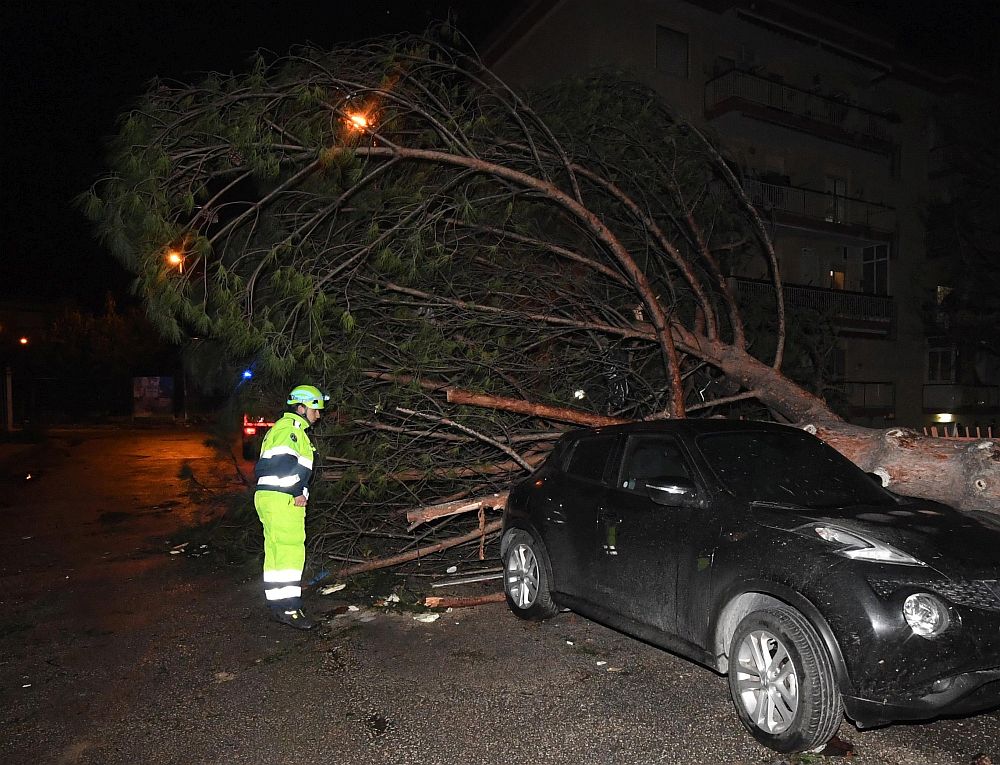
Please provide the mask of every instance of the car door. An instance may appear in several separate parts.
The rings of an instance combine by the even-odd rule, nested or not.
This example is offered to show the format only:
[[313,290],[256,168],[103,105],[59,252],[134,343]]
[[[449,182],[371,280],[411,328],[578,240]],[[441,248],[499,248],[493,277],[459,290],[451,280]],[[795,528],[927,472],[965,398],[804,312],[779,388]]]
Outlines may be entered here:
[[553,571],[553,584],[556,591],[590,600],[591,584],[594,580],[593,549],[599,511],[608,489],[609,459],[619,439],[614,435],[597,435],[579,438],[567,455],[562,466],[546,479],[546,500],[543,511],[543,537]]
[[694,471],[677,439],[667,434],[636,434],[628,438],[621,453],[620,468],[615,474],[615,484],[606,492],[599,518],[599,577],[596,587],[604,607],[633,621],[671,633],[677,630],[677,590],[678,566],[686,552],[685,538],[688,533],[696,510],[690,507],[665,506],[651,501],[646,488],[651,479],[674,478],[688,482],[693,481]]

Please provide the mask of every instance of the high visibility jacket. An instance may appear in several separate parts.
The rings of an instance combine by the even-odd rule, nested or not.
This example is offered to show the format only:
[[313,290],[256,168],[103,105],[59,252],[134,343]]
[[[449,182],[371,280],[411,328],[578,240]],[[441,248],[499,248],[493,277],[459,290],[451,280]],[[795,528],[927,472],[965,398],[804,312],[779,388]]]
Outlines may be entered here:
[[262,444],[260,458],[255,467],[256,487],[258,491],[262,490],[280,492],[296,497],[302,495],[308,498],[308,486],[313,472],[314,448],[306,432],[310,422],[296,413],[286,412],[267,433]]

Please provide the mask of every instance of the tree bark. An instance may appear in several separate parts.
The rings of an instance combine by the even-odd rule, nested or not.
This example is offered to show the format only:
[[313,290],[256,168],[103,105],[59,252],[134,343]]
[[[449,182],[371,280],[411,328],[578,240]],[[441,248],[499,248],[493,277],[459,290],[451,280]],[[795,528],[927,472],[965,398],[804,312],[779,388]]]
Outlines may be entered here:
[[493,603],[500,603],[506,601],[505,593],[501,592],[479,596],[461,597],[429,596],[424,599],[424,605],[431,608],[455,608],[470,607]]
[[501,510],[505,508],[509,492],[501,492],[485,497],[469,498],[413,509],[406,512],[406,518],[410,524],[408,531],[430,520],[480,509],[484,507],[490,507]]
[[878,474],[888,488],[901,493],[940,501],[965,510],[982,510],[1000,513],[1000,439],[963,440],[927,437],[906,429],[875,430],[843,423],[827,423],[802,424],[865,471]]
[[451,403],[497,409],[590,427],[625,423],[625,420],[580,411],[564,407],[559,407],[517,399],[478,393],[450,387],[447,391],[447,401]]

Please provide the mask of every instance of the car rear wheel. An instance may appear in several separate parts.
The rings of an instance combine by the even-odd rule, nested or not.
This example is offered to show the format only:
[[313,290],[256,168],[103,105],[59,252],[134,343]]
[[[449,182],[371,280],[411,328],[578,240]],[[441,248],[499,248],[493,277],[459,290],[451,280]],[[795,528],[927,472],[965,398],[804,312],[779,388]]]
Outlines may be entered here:
[[810,751],[821,748],[834,736],[843,718],[842,701],[837,687],[832,662],[819,636],[809,622],[796,610],[784,606],[750,613],[738,624],[732,639],[729,656],[729,684],[735,707],[742,723],[761,744],[780,752]]
[[556,614],[559,610],[551,598],[548,559],[543,547],[527,531],[515,530],[509,536],[504,555],[504,589],[508,606],[515,615],[523,619],[535,621],[544,620]]

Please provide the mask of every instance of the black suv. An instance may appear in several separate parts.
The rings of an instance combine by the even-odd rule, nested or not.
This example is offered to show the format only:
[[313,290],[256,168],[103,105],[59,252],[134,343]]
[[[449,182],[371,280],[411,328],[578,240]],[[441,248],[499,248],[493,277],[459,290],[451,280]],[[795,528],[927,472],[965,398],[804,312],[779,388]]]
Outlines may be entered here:
[[802,430],[774,424],[719,420],[682,420],[577,431],[563,436],[542,468],[511,488],[501,545],[508,605],[518,617],[537,620],[552,617],[561,605],[728,675],[733,700],[742,723],[762,744],[782,752],[816,750],[833,737],[845,713],[860,728],[945,714],[967,714],[1000,704],[1000,515],[963,513],[936,502],[897,496],[823,442]]

